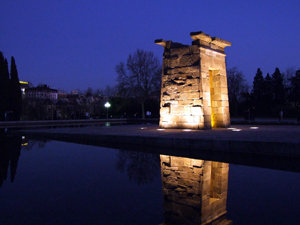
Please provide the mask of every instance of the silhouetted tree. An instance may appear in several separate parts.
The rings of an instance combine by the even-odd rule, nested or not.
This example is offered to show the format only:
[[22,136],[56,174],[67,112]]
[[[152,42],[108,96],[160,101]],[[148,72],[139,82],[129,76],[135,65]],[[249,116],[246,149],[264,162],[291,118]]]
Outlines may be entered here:
[[135,53],[131,54],[128,56],[126,65],[122,62],[116,66],[116,71],[118,75],[118,80],[117,78],[118,86],[118,92],[121,96],[128,97],[132,97],[136,98],[141,105],[142,118],[145,118],[145,101],[151,96],[155,95],[159,95],[160,90],[161,74],[161,67],[158,60],[152,52],[141,50],[138,49]]
[[291,68],[287,68],[285,72],[283,73],[284,85],[286,88],[290,88],[291,86],[291,79],[294,75],[295,77],[296,71],[293,67],[289,67]]
[[236,116],[238,115],[241,109],[239,108],[240,104],[243,100],[243,98],[244,94],[248,92],[248,87],[241,71],[239,71],[235,66],[234,68],[230,68],[227,72],[228,93],[229,99],[230,111],[231,115]]
[[13,119],[16,120],[20,120],[22,108],[22,95],[19,81],[18,74],[16,66],[14,57],[11,57],[11,68],[10,73],[11,77],[10,84],[10,94],[11,98],[10,101],[11,107],[10,107],[13,112]]
[[284,81],[283,76],[280,71],[279,68],[276,68],[274,73],[272,75],[272,84],[274,96],[273,100],[274,104],[273,103],[275,112],[279,112],[279,110],[283,108],[285,101],[285,94]]
[[255,108],[256,113],[257,113],[261,115],[264,107],[263,101],[264,83],[264,78],[262,72],[260,68],[258,68],[256,74],[254,78],[253,84],[252,95],[253,101]]
[[263,94],[262,105],[264,106],[263,108],[263,112],[265,116],[271,116],[272,114],[272,110],[274,102],[273,99],[273,88],[272,79],[269,73],[268,72],[265,78],[264,77]]
[[115,96],[117,93],[118,92],[117,87],[113,86],[111,86],[107,85],[102,91],[102,95],[107,98]]
[[85,96],[88,97],[89,97],[93,96],[93,89],[91,87],[87,87],[89,88],[85,91]]
[[8,65],[7,61],[4,57],[1,51],[0,54],[0,120],[4,120],[5,118],[5,112],[9,110],[9,94],[10,96],[9,89],[9,76]]
[[291,86],[290,99],[293,103],[294,102],[295,107],[298,108],[300,107],[300,70],[297,70],[295,76],[294,76],[290,78]]

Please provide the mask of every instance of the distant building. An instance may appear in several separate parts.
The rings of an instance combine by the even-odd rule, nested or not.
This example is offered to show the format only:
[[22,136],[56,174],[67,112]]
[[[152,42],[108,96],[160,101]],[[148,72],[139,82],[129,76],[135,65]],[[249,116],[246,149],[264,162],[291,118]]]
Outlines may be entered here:
[[19,81],[21,90],[23,96],[25,96],[26,89],[28,89],[31,85],[32,84],[26,81]]
[[67,97],[69,95],[67,93],[61,90],[58,90],[58,99],[63,99]]
[[25,93],[27,98],[43,99],[56,100],[58,99],[58,91],[55,89],[48,88],[50,87],[46,85],[38,85],[40,86],[29,88],[27,88]]
[[78,95],[79,94],[79,90],[75,89],[76,90],[72,90],[71,93],[73,95]]

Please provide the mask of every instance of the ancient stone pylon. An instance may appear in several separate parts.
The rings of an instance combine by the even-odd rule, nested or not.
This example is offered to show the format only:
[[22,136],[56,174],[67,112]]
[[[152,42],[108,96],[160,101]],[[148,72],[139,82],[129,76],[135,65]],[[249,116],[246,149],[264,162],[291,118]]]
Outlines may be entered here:
[[200,31],[201,32],[193,32],[190,34],[193,40],[192,45],[185,45],[178,43],[161,39],[155,40],[155,43],[164,46],[162,77],[161,99],[160,112],[160,127],[165,128],[189,128],[196,129],[220,127],[226,127],[230,125],[230,120],[227,81],[224,47],[231,46],[231,43],[216,37],[212,37]]

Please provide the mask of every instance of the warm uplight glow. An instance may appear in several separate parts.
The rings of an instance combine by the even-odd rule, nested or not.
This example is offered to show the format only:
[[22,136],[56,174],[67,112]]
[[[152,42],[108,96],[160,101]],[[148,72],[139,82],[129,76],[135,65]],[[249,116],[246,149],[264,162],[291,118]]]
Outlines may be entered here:
[[189,126],[192,127],[197,127],[199,125],[200,121],[200,117],[196,116],[198,117],[194,116],[189,116],[185,118],[186,125],[187,124],[191,125]]
[[259,127],[250,127],[250,129],[259,129]]
[[241,131],[243,129],[232,129],[232,131],[237,132]]
[[28,82],[24,81],[19,81],[20,84],[28,84]]
[[226,129],[237,132],[241,131],[243,129],[233,128],[235,127],[230,127]]
[[104,105],[106,109],[107,108],[111,107],[111,104],[108,102],[107,101]]
[[213,110],[213,89],[214,91],[213,86],[213,72],[215,71],[210,70],[209,73],[209,79],[210,91],[210,95],[211,111],[211,127],[214,128],[216,123],[215,122],[215,116]]

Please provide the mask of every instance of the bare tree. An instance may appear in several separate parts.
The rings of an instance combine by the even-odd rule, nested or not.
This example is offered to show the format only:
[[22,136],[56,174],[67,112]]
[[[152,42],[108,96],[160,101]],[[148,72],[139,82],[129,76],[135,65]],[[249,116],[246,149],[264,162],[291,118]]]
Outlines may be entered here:
[[240,71],[235,67],[228,69],[227,74],[228,90],[230,98],[231,97],[240,98],[242,93],[244,92],[248,92],[249,88],[244,77],[243,73]]
[[117,80],[118,84],[117,88],[120,95],[128,97],[133,97],[137,99],[141,105],[142,113],[142,118],[145,118],[145,111],[144,104],[147,98],[157,94],[160,90],[161,74],[161,66],[158,59],[157,59],[152,52],[138,49],[135,53],[131,54],[128,56],[126,65],[122,62],[116,66],[116,71],[118,74],[118,78]]
[[243,94],[248,92],[249,88],[241,71],[240,71],[235,67],[234,67],[227,70],[227,75],[228,91],[229,101],[231,113],[235,114],[233,115],[237,114],[238,110],[238,106],[241,101],[242,97],[243,99]]
[[93,96],[93,89],[91,87],[87,87],[89,88],[84,92],[86,93],[84,93],[86,97],[90,97]]
[[283,73],[284,83],[285,88],[287,88],[287,87],[291,86],[291,79],[296,73],[296,69],[292,67],[288,67],[290,68],[287,68],[285,72]]
[[107,85],[102,91],[103,95],[106,97],[110,97],[115,96],[117,91],[115,86],[113,86]]

